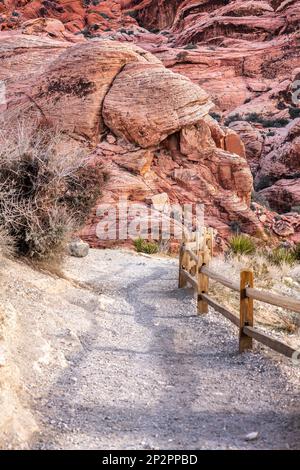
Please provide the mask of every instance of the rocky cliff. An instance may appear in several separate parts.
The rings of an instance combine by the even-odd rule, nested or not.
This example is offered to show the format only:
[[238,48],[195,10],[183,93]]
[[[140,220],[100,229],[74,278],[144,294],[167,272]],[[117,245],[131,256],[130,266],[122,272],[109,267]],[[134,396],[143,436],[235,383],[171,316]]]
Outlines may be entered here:
[[[265,232],[299,239],[299,217],[296,212],[299,205],[299,108],[293,100],[293,85],[299,78],[300,33],[299,28],[300,10],[298,1],[250,1],[150,0],[86,2],[71,1],[18,2],[4,1],[0,6],[0,43],[2,67],[0,77],[7,85],[8,113],[24,113],[31,119],[47,119],[64,131],[72,145],[88,145],[92,155],[103,163],[109,176],[104,190],[103,201],[116,202],[120,195],[146,206],[158,193],[166,193],[170,203],[205,202],[207,223],[217,228],[221,236],[227,236],[232,224],[251,234],[263,236]],[[84,234],[94,244],[98,243],[95,235],[97,216],[93,214]],[[279,220],[275,213],[260,205],[262,201],[270,205],[271,209],[286,213]],[[253,178],[259,204],[251,202]]]

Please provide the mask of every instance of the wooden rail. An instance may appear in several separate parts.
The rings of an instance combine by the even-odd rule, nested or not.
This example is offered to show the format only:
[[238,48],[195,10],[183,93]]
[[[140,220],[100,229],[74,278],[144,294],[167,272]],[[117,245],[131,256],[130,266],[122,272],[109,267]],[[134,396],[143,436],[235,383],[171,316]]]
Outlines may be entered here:
[[[179,288],[184,287],[189,283],[194,289],[197,295],[197,308],[199,314],[204,314],[208,312],[208,306],[211,306],[216,311],[220,313],[239,328],[239,353],[252,348],[252,341],[253,339],[290,358],[300,352],[254,327],[254,300],[263,302],[300,313],[300,300],[259,290],[254,288],[254,276],[252,270],[242,270],[240,274],[240,283],[235,282],[209,268],[209,262],[213,254],[213,241],[214,237],[213,230],[204,228],[201,234],[194,235],[192,241],[184,240],[180,250],[179,263]],[[209,282],[210,278],[233,291],[239,292],[240,296],[240,309],[239,316],[221,305],[209,296]]]

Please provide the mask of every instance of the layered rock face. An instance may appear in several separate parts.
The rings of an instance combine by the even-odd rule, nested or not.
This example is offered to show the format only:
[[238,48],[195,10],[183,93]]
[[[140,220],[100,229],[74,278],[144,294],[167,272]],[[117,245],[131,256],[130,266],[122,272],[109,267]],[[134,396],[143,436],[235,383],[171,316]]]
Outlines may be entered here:
[[[146,207],[157,194],[166,193],[169,203],[205,203],[207,222],[218,229],[222,235],[226,235],[230,222],[238,222],[243,230],[253,234],[263,233],[263,227],[249,206],[253,181],[244,153],[244,146],[235,132],[219,125],[208,113],[213,105],[205,91],[185,77],[170,71],[154,56],[135,46],[113,41],[88,41],[76,44],[16,33],[0,33],[1,70],[0,80],[5,80],[7,104],[4,119],[22,119],[37,124],[42,121],[60,129],[65,135],[66,143],[91,149],[90,155],[91,161],[99,160],[108,176],[101,202],[117,203],[121,196]],[[94,246],[102,243],[96,237],[97,219],[93,216],[83,234]],[[21,52],[23,60],[12,61],[12,57],[18,57]]]
[[[270,161],[274,161],[274,173],[278,166],[283,164],[284,156],[276,154],[275,142],[282,142],[284,127],[300,115],[300,100],[295,101],[296,91],[293,84],[299,89],[300,67],[300,5],[298,0],[256,1],[224,0],[185,0],[171,2],[160,0],[144,1],[124,1],[126,11],[134,9],[136,19],[140,25],[152,31],[156,28],[164,30],[154,34],[138,32],[136,40],[159,57],[168,68],[187,76],[209,93],[216,105],[214,112],[219,119],[227,123],[238,121],[233,127],[245,139],[246,153],[255,179],[257,191],[261,188],[260,178],[263,174],[265,184],[265,171]],[[299,162],[292,175],[290,170],[284,188],[291,185],[288,204],[282,204],[282,198],[274,197],[278,189],[278,185],[272,189],[272,185],[278,178],[271,174],[269,180],[268,192],[264,187],[264,195],[274,209],[285,212],[298,205],[297,197],[299,166]],[[291,142],[293,150],[295,156],[295,145]],[[170,12],[170,3],[174,6]]]
[[25,21],[40,18],[52,18],[61,21],[69,32],[82,32],[87,33],[116,28],[120,25],[121,15],[121,5],[119,1],[115,0],[35,0],[23,0],[19,1],[11,0],[3,0],[0,4],[0,29],[5,30],[20,28]]
[[[257,1],[225,0],[176,0],[68,1],[20,2],[5,0],[0,5],[0,27],[3,39],[9,46],[3,56],[0,77],[10,83],[8,91],[10,112],[26,114],[34,120],[42,113],[71,137],[72,143],[81,141],[97,147],[95,154],[109,170],[111,177],[104,192],[107,200],[115,202],[119,194],[124,194],[132,200],[146,204],[153,195],[162,191],[168,194],[171,202],[202,201],[206,203],[209,222],[224,234],[228,234],[230,225],[238,223],[242,229],[251,233],[262,233],[265,228],[278,235],[273,229],[277,218],[273,212],[256,204],[249,210],[253,176],[257,198],[274,210],[285,213],[284,222],[293,238],[297,241],[299,225],[299,143],[298,126],[299,106],[295,99],[295,85],[300,79],[300,62],[299,1],[291,0]],[[96,220],[95,216],[88,229],[88,233],[93,233]],[[17,28],[22,34],[7,31]],[[10,68],[9,75],[5,70],[5,63]],[[14,42],[14,53],[8,52]]]

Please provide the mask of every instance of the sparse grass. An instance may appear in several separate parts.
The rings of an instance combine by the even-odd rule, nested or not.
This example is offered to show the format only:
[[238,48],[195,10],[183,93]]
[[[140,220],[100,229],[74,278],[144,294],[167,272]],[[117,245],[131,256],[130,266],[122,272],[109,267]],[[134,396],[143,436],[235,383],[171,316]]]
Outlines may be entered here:
[[81,152],[72,150],[68,152],[64,148],[62,135],[51,130],[48,131],[29,129],[22,123],[11,131],[8,129],[2,130],[0,134],[0,226],[14,243],[16,254],[39,260],[62,259],[69,236],[73,231],[78,229],[83,223],[100,194],[100,190],[103,177],[102,169],[95,166],[90,165]]
[[158,253],[159,249],[159,247],[157,243],[153,241],[148,241],[144,239],[141,237],[140,237],[135,240],[134,241],[134,245],[136,249],[137,252],[140,252],[148,254],[153,254]]
[[295,264],[296,260],[296,253],[293,249],[289,249],[281,247],[277,247],[266,254],[266,257],[271,264],[278,266],[280,266],[284,264],[291,265],[291,266]]
[[300,262],[300,243],[299,243],[295,246],[294,251],[294,256],[296,261]]
[[229,243],[230,251],[235,254],[240,254],[247,255],[252,254],[255,252],[256,248],[254,241],[250,238],[242,234],[240,234],[232,237],[229,241]]
[[[254,254],[248,255],[236,255],[231,253],[225,257],[221,256],[214,258],[210,264],[212,270],[222,273],[222,275],[239,283],[241,269],[252,269],[254,273],[254,280],[255,288],[293,297],[300,298],[300,263],[291,265],[285,263],[278,265],[272,264],[261,251],[257,250]],[[300,325],[298,315],[285,309],[259,302],[255,302],[255,324],[271,328],[272,332],[275,330],[287,332],[288,334],[296,332]],[[239,296],[234,294],[230,289],[224,288],[220,289],[220,284],[211,280],[209,290],[210,294],[220,303],[238,315],[239,309]],[[295,336],[294,340],[300,343]]]

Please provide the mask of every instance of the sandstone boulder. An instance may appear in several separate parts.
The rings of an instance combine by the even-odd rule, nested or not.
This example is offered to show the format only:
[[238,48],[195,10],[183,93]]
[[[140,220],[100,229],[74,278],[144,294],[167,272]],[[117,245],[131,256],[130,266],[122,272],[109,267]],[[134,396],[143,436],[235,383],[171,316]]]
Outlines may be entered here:
[[[48,54],[48,58],[43,64],[40,57],[36,58],[33,54],[37,52],[34,48],[30,48],[28,54],[31,61],[39,63],[38,73],[25,77],[23,81],[17,80],[13,82],[8,81],[7,90],[7,114],[26,115],[28,119],[37,121],[41,119],[77,138],[85,139],[94,143],[98,141],[105,128],[101,112],[104,99],[114,80],[126,63],[135,62],[159,64],[158,67],[164,68],[157,59],[134,46],[130,47],[110,41],[92,42],[75,45],[67,48],[58,54],[53,43],[54,54],[51,62],[51,50],[48,42],[39,42]],[[16,52],[23,40],[15,35],[13,45],[9,40],[2,43],[0,49],[4,50],[12,45]]]
[[117,135],[123,137],[145,148],[157,145],[169,135],[174,133],[187,125],[194,124],[207,114],[212,105],[207,94],[200,88],[184,77],[173,73],[160,65],[136,63],[125,66],[115,79],[104,101],[103,108],[104,123]]

